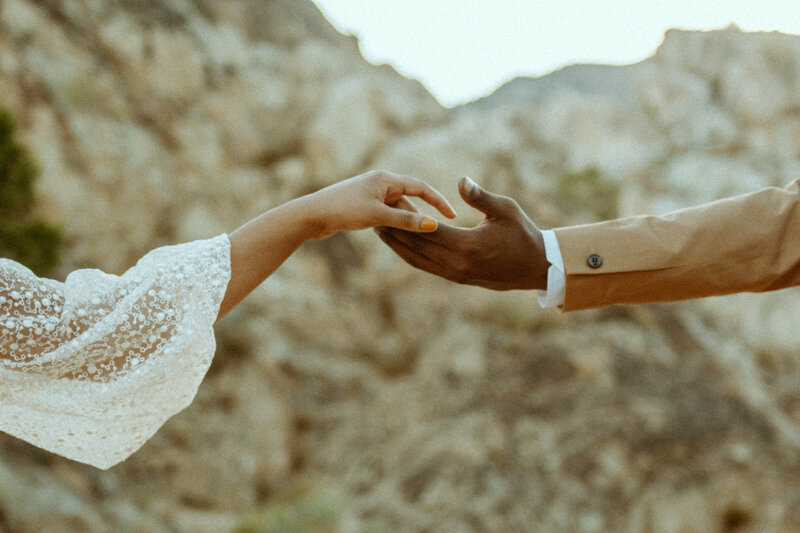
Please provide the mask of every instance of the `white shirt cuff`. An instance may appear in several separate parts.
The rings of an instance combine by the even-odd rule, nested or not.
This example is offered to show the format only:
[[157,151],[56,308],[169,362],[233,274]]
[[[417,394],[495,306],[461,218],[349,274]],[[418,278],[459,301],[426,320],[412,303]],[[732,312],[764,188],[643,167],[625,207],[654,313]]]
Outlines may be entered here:
[[551,265],[548,270],[548,279],[547,290],[537,290],[539,303],[543,308],[552,307],[559,307],[563,305],[565,293],[565,277],[563,260],[559,245],[554,231],[545,229],[542,233],[546,254],[546,258]]

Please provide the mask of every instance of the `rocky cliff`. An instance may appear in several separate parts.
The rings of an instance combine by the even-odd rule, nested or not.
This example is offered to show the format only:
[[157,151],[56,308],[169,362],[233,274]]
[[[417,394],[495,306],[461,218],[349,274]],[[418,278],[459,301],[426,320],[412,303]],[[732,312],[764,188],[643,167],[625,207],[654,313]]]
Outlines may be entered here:
[[[800,302],[797,291],[568,314],[539,309],[531,293],[497,293],[453,285],[411,270],[367,231],[306,245],[218,327],[218,356],[195,401],[127,462],[105,473],[55,457],[0,435],[0,530],[13,531],[519,531],[796,531],[800,526],[800,335]],[[538,80],[518,80],[483,101],[453,110],[443,109],[419,83],[361,58],[355,38],[339,35],[307,0],[200,0],[81,2],[50,0],[0,0],[0,104],[18,118],[21,135],[42,166],[39,213],[65,229],[68,253],[60,275],[86,265],[120,273],[152,247],[226,232],[272,205],[365,170],[381,167],[427,179],[454,200],[464,226],[479,219],[457,200],[454,183],[465,173],[490,189],[513,195],[541,227],[647,212],[661,212],[771,185],[783,185],[800,175],[800,37],[777,34],[747,34],[733,28],[706,33],[669,31],[654,57],[630,67],[578,67]]]

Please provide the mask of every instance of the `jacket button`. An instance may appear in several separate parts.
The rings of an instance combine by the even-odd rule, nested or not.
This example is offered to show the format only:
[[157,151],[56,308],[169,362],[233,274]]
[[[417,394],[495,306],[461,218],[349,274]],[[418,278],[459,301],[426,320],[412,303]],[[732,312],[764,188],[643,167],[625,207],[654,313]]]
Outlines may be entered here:
[[592,268],[598,268],[602,265],[603,261],[602,257],[596,254],[592,254],[587,260],[587,264]]

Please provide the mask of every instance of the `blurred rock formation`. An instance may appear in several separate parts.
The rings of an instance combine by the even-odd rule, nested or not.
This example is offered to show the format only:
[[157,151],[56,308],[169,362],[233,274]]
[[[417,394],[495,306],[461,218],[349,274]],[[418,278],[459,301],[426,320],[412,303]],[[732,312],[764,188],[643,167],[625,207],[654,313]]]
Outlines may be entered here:
[[[539,309],[533,293],[497,293],[458,286],[412,271],[367,231],[306,245],[218,327],[218,356],[193,405],[173,419],[131,460],[105,473],[64,460],[0,435],[0,531],[278,531],[330,531],[573,532],[796,531],[800,528],[800,303],[797,291],[565,314]],[[417,82],[361,58],[355,38],[339,35],[308,0],[118,0],[112,1],[0,0],[0,104],[18,118],[21,135],[42,166],[39,212],[66,229],[67,251],[61,273],[87,266],[120,273],[152,247],[224,233],[273,205],[370,168],[386,168],[428,180],[453,200],[465,226],[480,219],[457,199],[456,182],[461,175],[516,198],[538,224],[545,228],[619,215],[656,213],[787,182],[800,176],[800,36],[744,33],[734,27],[708,33],[669,31],[654,57],[630,67],[574,66],[537,80],[516,80],[478,103],[446,110]]]

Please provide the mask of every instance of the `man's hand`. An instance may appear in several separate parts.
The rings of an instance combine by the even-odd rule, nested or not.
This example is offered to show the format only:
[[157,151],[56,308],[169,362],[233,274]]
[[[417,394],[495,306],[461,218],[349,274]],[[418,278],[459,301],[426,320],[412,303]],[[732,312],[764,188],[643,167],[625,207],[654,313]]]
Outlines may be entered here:
[[540,231],[513,199],[491,193],[482,189],[465,176],[459,183],[459,191],[465,202],[484,213],[487,217],[474,228],[464,229],[442,224],[432,233],[416,233],[385,227],[375,229],[381,239],[409,264],[420,269],[458,283],[474,285],[496,290],[525,289],[546,289],[549,264],[546,259],[543,239]]

